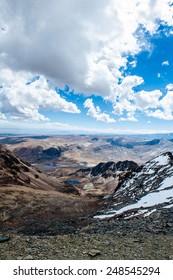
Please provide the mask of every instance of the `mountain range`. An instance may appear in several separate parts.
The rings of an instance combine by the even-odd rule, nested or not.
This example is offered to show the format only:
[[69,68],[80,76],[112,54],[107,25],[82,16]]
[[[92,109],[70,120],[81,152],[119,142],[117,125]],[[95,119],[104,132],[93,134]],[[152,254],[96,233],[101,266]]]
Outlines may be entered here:
[[[166,214],[166,221],[172,229],[173,225],[172,215],[173,211],[173,154],[169,151],[163,151],[172,145],[172,141],[168,140],[150,140],[138,142],[137,146],[128,139],[128,145],[126,140],[102,138],[89,136],[80,143],[74,135],[73,139],[66,136],[66,145],[63,138],[57,138],[62,140],[55,147],[54,142],[54,138],[48,141],[47,137],[43,137],[35,139],[20,139],[20,144],[18,139],[12,139],[4,146],[0,145],[0,210],[1,208],[0,221],[1,227],[24,228],[24,232],[29,231],[40,232],[68,232],[70,224],[70,230],[75,232],[77,226],[78,230],[88,223],[94,225],[99,224],[99,232],[106,221],[123,221],[122,226],[126,231],[125,221],[133,221],[137,224],[148,219],[159,222]],[[160,147],[163,152],[142,164],[137,163],[131,160],[117,161],[104,161],[94,165],[95,159],[91,158],[93,166],[88,167],[89,160],[83,162],[71,159],[73,148],[78,149],[80,156],[90,147],[90,152],[88,156],[92,154],[94,149],[102,147],[97,143],[106,142],[113,147],[121,144],[120,149],[132,150],[136,147],[144,152],[144,147],[149,150],[152,155],[157,153]],[[36,148],[39,140],[40,150],[36,150],[34,155],[37,160],[41,154],[41,163],[33,166],[31,159],[29,164],[6,148],[8,147],[16,153],[16,149],[28,149],[28,158],[33,158],[31,151],[35,145]],[[44,166],[44,162],[54,164],[54,168],[48,169]],[[68,163],[68,167],[63,165],[60,168],[61,159],[63,163]],[[65,156],[65,150],[67,151],[70,146],[71,152]],[[57,146],[61,148],[61,155],[58,151]],[[121,146],[131,145],[127,148]],[[68,155],[71,160],[67,161]],[[72,163],[78,164],[74,167]],[[3,141],[8,141],[4,137]],[[101,153],[99,157],[104,157]],[[101,225],[99,221],[104,221]],[[42,222],[44,219],[44,226]]]
[[110,135],[106,136],[104,135],[100,136],[88,135],[73,135],[43,136],[8,137],[0,136],[0,144],[4,145],[13,152],[15,155],[32,164],[45,164],[47,163],[57,165],[69,165],[72,167],[81,167],[79,166],[90,167],[94,166],[102,162],[106,162],[111,161],[115,162],[128,160],[133,161],[140,165],[160,154],[168,151],[173,152],[173,138],[171,133],[170,135],[164,138],[154,138],[147,136],[116,136]]

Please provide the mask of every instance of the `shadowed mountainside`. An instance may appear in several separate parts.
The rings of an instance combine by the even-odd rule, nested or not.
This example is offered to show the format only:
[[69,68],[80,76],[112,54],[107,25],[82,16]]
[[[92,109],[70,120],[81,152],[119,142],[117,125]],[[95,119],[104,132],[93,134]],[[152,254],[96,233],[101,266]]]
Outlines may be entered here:
[[48,176],[37,170],[29,164],[16,157],[12,153],[2,146],[0,144],[0,222],[1,228],[10,227],[19,228],[23,226],[31,230],[34,229],[34,230],[45,227],[47,229],[54,220],[61,221],[65,220],[76,219],[93,211],[98,207],[95,199],[80,197],[79,193],[75,187],[60,180]]

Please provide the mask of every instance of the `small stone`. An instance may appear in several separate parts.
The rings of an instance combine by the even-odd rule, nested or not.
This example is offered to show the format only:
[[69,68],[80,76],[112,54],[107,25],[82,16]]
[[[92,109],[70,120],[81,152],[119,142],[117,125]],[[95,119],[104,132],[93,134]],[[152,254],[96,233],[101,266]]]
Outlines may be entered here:
[[168,222],[167,225],[169,227],[173,227],[173,223]]
[[86,254],[88,253],[85,251],[83,251],[84,256]]
[[94,249],[90,251],[89,250],[88,255],[89,255],[93,257],[100,255],[101,255],[101,252],[98,250],[94,250]]
[[119,252],[119,250],[120,249],[116,248],[115,247],[114,252]]
[[33,260],[34,259],[32,255],[28,255],[22,259],[29,260]]
[[5,242],[10,240],[10,237],[0,237],[0,242]]

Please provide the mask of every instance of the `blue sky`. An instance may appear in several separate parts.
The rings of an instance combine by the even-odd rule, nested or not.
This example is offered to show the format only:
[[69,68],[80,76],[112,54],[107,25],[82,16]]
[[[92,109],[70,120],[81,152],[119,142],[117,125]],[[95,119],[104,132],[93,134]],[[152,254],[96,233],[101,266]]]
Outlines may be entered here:
[[15,7],[11,0],[2,0],[0,4],[0,38],[1,42],[0,51],[0,132],[6,131],[32,133],[40,132],[47,133],[71,132],[100,133],[146,133],[173,132],[173,10],[172,1],[164,0],[131,0],[127,1],[109,0],[96,0],[91,3],[85,0],[45,1],[34,0],[26,1],[17,1]]

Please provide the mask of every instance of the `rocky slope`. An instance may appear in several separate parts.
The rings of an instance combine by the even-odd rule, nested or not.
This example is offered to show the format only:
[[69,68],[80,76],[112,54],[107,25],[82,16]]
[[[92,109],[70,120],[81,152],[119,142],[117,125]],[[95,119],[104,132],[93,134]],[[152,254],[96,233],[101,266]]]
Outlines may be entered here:
[[109,205],[108,209],[101,214],[100,214],[95,217],[101,219],[108,218],[115,218],[122,217],[126,219],[137,217],[146,217],[154,214],[159,211],[173,209],[173,158],[172,153],[168,152],[159,156],[148,162],[144,165],[140,167],[129,175],[119,184],[118,189],[114,194],[112,199],[109,201]]
[[86,169],[82,169],[77,172],[82,172],[86,174],[92,176],[90,177],[100,176],[106,179],[111,176],[115,178],[116,177],[121,173],[124,172],[129,172],[133,171],[138,168],[138,164],[134,163],[136,162],[125,160],[127,161],[109,162],[102,162],[95,166],[91,168]]
[[19,228],[23,226],[30,229],[38,227],[39,224],[42,225],[42,220],[47,226],[55,219],[59,220],[77,218],[91,211],[96,208],[96,199],[83,198],[79,196],[79,193],[75,187],[61,180],[61,179],[48,176],[15,156],[7,149],[0,145],[0,225],[2,228],[11,227]]
[[93,167],[80,169],[70,174],[72,180],[69,180],[73,182],[73,181],[77,183],[75,186],[81,194],[85,194],[99,196],[103,197],[106,195],[111,195],[117,187],[119,183],[126,174],[130,173],[138,168],[138,166],[135,162],[125,160],[127,161],[109,162],[102,162],[97,165]]
[[15,149],[15,154],[21,158],[22,158],[30,162],[31,163],[42,163],[51,161],[52,162],[57,162],[62,154],[65,150],[65,148],[63,147],[49,147],[46,149],[45,150],[43,146],[38,146],[34,147],[24,147]]
[[[15,156],[14,154],[7,149],[0,145],[0,186],[22,186],[37,189],[49,191],[49,190],[56,191],[66,192],[66,187],[59,179],[59,181],[49,177],[39,170],[35,168],[28,163]],[[72,191],[72,192],[77,194],[77,190],[76,189],[69,186],[68,192]]]

